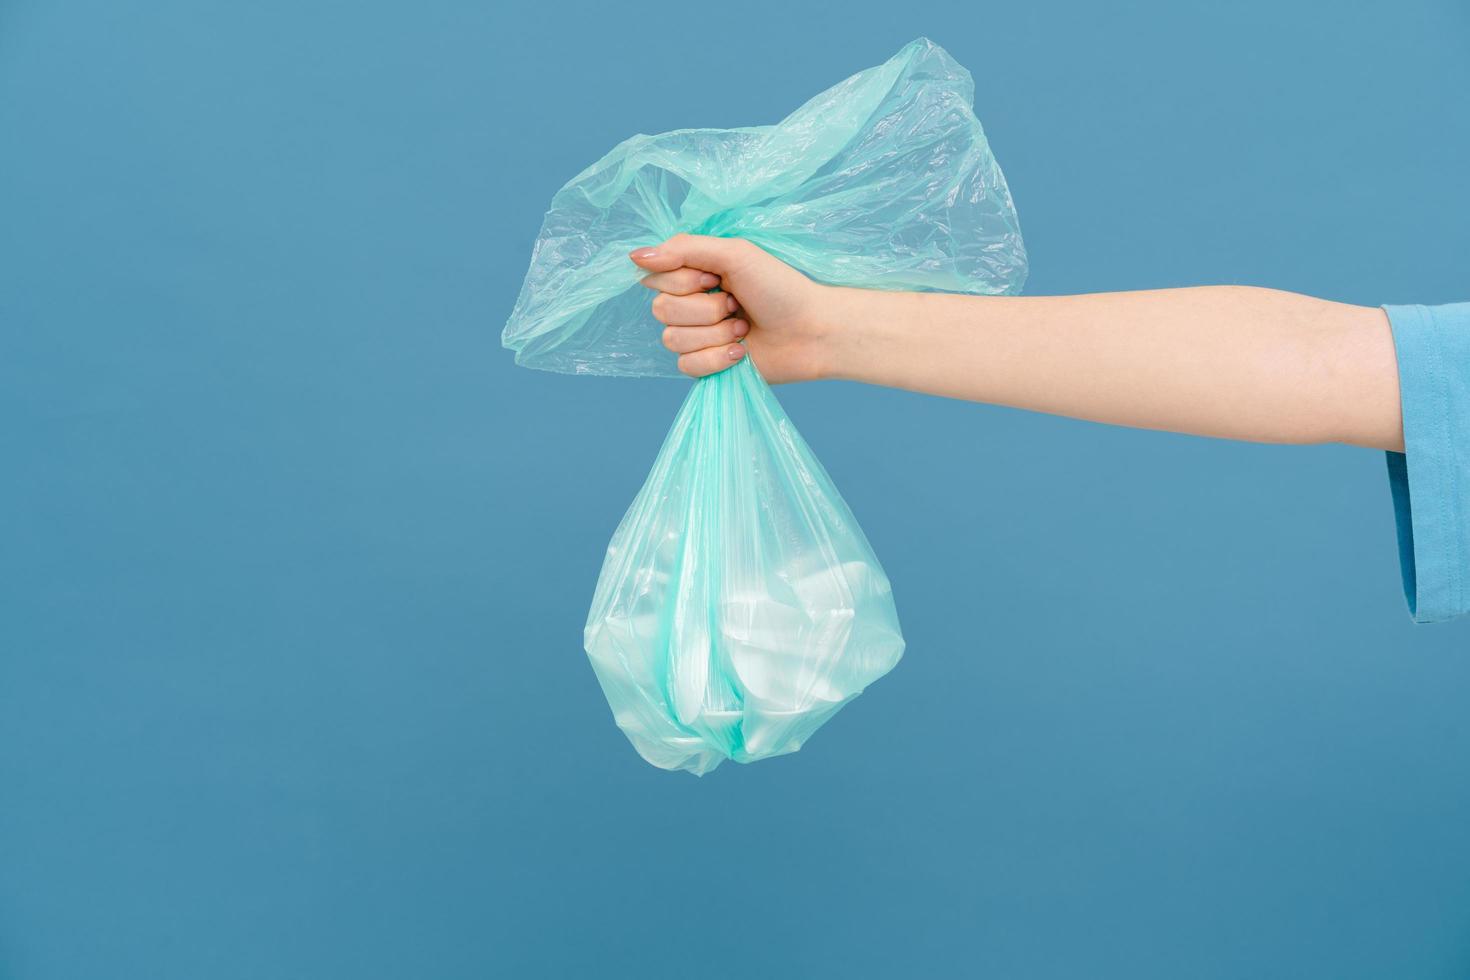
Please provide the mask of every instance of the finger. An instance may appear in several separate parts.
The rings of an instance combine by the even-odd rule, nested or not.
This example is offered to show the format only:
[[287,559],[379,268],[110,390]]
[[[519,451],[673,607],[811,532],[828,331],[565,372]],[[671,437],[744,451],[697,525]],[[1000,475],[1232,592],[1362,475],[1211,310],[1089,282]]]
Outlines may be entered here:
[[653,298],[652,311],[655,318],[669,326],[702,326],[715,324],[728,317],[736,309],[737,303],[730,294],[721,292],[679,296],[661,292]]
[[668,272],[685,266],[704,270],[726,278],[760,251],[755,245],[743,239],[679,234],[658,245],[632,250],[630,257],[634,263],[651,272]]
[[746,321],[738,319],[728,319],[711,326],[679,327],[670,326],[664,329],[662,337],[663,346],[677,354],[685,354],[737,341],[749,332],[749,326]]
[[711,290],[720,284],[719,276],[698,269],[683,267],[669,272],[654,273],[644,277],[640,282],[645,286],[656,291],[678,295],[687,295]]
[[716,373],[729,367],[740,360],[745,356],[745,348],[738,343],[705,349],[683,355],[678,358],[678,367],[680,371],[692,377],[703,377]]

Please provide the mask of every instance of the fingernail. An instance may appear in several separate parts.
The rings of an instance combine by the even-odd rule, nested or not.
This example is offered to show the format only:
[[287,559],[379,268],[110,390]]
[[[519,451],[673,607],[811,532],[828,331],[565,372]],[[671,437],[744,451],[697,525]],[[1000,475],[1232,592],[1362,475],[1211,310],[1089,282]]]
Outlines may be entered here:
[[736,344],[731,346],[728,353],[731,361],[736,361],[745,355],[745,350],[742,345]]
[[737,308],[737,302],[734,296],[727,293],[726,298],[726,302],[727,308],[730,312],[734,312]]
[[700,277],[699,282],[700,288],[706,289],[710,289],[717,285],[720,281],[719,277],[709,273],[703,273]]
[[750,329],[748,323],[742,320],[736,320],[733,325],[733,333],[736,338],[744,337]]
[[658,253],[656,248],[649,247],[633,250],[630,254],[630,258],[637,260],[645,260],[657,257]]

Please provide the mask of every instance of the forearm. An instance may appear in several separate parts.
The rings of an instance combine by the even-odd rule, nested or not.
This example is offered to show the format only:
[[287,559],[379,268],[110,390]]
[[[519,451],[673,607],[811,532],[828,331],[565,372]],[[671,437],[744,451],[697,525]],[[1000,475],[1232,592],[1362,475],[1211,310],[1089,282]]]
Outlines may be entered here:
[[1122,425],[1265,442],[1302,443],[1335,441],[1400,451],[1402,443],[1396,362],[1387,319],[1380,309],[1347,305],[1270,289],[1225,286],[1051,297],[984,297],[833,288],[830,297],[830,355],[824,375]]

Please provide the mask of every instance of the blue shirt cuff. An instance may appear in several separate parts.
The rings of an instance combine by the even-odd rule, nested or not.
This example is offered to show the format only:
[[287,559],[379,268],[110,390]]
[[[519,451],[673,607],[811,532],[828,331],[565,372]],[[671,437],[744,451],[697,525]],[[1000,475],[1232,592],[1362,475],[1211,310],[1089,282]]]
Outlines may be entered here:
[[1464,491],[1470,484],[1470,303],[1439,306],[1384,306],[1391,325],[1398,364],[1405,449],[1404,453],[1387,453],[1387,466],[1395,511],[1403,584],[1409,610],[1416,623],[1440,622],[1470,612],[1465,586],[1470,574],[1470,528]]

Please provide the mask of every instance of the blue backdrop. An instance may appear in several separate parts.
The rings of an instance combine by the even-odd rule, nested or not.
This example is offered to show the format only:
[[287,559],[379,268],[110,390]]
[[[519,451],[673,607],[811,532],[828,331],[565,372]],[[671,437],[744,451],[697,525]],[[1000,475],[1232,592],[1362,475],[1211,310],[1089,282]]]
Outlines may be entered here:
[[1138,432],[834,383],[781,391],[781,398],[850,501],[893,578],[910,645],[906,661],[793,756],[695,779],[646,767],[616,731],[579,643],[605,542],[645,474],[686,383],[564,377],[517,369],[498,343],[546,203],[561,183],[631,132],[762,123],[924,33],[974,71],[978,111],[1012,185],[1041,293],[1224,282],[1279,286],[1362,304],[1470,299],[1470,11],[1463,2],[1138,4],[938,2],[692,6],[541,3],[7,3],[0,10],[0,976],[11,978],[932,977],[1463,977],[1470,963],[1470,626],[1413,627],[1403,607],[1382,454],[1341,447],[1277,448]]

